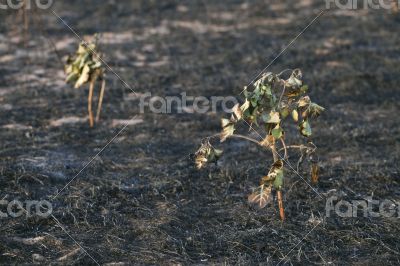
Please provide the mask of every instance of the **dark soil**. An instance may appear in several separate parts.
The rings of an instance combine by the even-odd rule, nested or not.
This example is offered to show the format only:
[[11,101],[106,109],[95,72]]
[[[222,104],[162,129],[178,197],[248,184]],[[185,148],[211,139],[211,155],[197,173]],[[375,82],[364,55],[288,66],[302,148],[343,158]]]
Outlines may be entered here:
[[[61,57],[76,50],[79,40],[50,10],[41,11],[42,26],[38,15],[31,14],[28,41],[24,46],[21,16],[0,9],[0,200],[50,200],[61,191],[53,201],[53,218],[0,218],[0,264],[60,264],[91,265],[96,263],[114,265],[137,264],[169,264],[314,265],[400,265],[399,218],[372,217],[342,218],[333,214],[327,218],[325,214],[326,198],[331,196],[350,201],[372,196],[378,200],[400,200],[400,88],[400,19],[386,10],[326,11],[268,70],[278,72],[288,68],[302,68],[312,99],[328,109],[313,125],[322,171],[315,193],[297,174],[287,171],[284,198],[287,220],[280,222],[276,203],[258,211],[247,204],[247,196],[267,172],[272,161],[270,154],[245,141],[229,141],[222,145],[226,154],[218,164],[201,171],[195,169],[191,156],[204,138],[220,131],[220,118],[226,116],[223,112],[203,114],[139,114],[139,98],[108,70],[106,95],[101,123],[91,130],[86,120],[87,89],[74,90],[64,83],[63,67],[51,44],[55,44]],[[53,8],[81,36],[88,37],[95,33],[102,33],[101,46],[105,61],[138,94],[150,92],[154,95],[171,96],[185,92],[191,96],[236,96],[325,6],[325,1],[250,1],[240,0],[218,1],[111,1],[57,1]],[[135,124],[129,126],[81,172],[83,167],[123,128],[123,121],[135,116]],[[309,180],[309,168],[305,164],[300,173]],[[298,157],[294,154],[289,161],[295,166]],[[23,240],[40,237],[33,244]],[[301,139],[289,139],[290,144]]]

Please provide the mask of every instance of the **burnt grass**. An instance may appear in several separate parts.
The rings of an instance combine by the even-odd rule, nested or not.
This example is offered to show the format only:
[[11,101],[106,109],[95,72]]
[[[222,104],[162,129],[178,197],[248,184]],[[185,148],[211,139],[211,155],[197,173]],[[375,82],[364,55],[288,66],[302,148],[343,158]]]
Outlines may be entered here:
[[[183,92],[190,96],[235,96],[326,6],[323,1],[166,1],[57,1],[53,9],[82,36],[88,37],[95,33],[102,33],[101,48],[105,60],[138,95],[134,93],[108,70],[107,88],[101,122],[91,130],[86,120],[87,88],[75,90],[64,83],[63,67],[51,44],[55,44],[61,57],[76,50],[79,40],[49,9],[30,17],[28,41],[24,46],[21,18],[16,12],[0,10],[0,200],[51,200],[54,218],[25,217],[0,219],[0,264],[18,264],[93,265],[92,256],[99,264],[112,265],[146,264],[165,265],[175,264],[308,265],[400,265],[399,216],[342,218],[332,212],[330,218],[325,215],[326,200],[332,196],[349,201],[372,197],[377,200],[399,200],[400,118],[400,66],[399,17],[386,10],[326,11],[268,70],[278,72],[288,68],[301,68],[310,87],[310,97],[327,109],[323,116],[312,124],[321,166],[320,182],[312,188],[288,168],[286,172],[284,198],[287,220],[280,222],[276,201],[261,211],[247,204],[247,196],[267,172],[272,159],[271,155],[250,143],[231,140],[217,145],[226,151],[219,163],[200,171],[195,169],[192,156],[203,138],[218,133],[223,112],[202,114],[190,113],[154,114],[147,109],[144,114],[139,112],[139,96],[147,92],[160,96],[176,96]],[[129,125],[83,171],[79,172],[124,126],[120,123],[136,115],[135,124]],[[300,168],[300,174],[309,182],[309,164]],[[287,142],[294,143],[305,140],[292,136]],[[289,158],[294,166],[299,156],[295,153]],[[255,137],[243,124],[242,131]]]

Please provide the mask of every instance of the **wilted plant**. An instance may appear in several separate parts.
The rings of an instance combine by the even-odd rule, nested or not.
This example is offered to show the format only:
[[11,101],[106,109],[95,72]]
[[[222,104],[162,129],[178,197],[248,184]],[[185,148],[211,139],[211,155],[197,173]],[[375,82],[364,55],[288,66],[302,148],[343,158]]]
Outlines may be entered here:
[[[222,133],[208,138],[203,141],[202,145],[195,155],[196,165],[198,169],[204,167],[206,163],[215,162],[222,155],[222,151],[215,148],[211,145],[210,140],[215,137],[220,137],[222,143],[229,138],[241,138],[253,142],[262,147],[269,149],[272,153],[274,161],[267,175],[261,179],[261,183],[257,190],[248,197],[249,202],[256,204],[263,209],[273,198],[271,193],[274,188],[277,192],[277,196],[281,219],[284,220],[285,216],[282,197],[282,190],[284,182],[284,166],[289,166],[287,161],[289,149],[296,149],[301,152],[301,156],[297,166],[297,172],[300,164],[306,156],[312,161],[311,179],[314,184],[318,181],[318,174],[319,168],[311,155],[315,152],[316,146],[309,140],[307,144],[286,146],[285,137],[284,123],[290,117],[297,124],[299,133],[306,138],[310,138],[312,134],[310,120],[319,116],[324,110],[324,108],[312,102],[309,96],[305,95],[308,90],[308,86],[303,84],[301,71],[297,69],[293,71],[288,79],[282,79],[283,72],[279,74],[265,73],[253,84],[250,92],[248,87],[244,89],[245,102],[241,105],[237,104],[233,109],[230,119],[222,119]],[[260,142],[254,139],[246,136],[235,134],[235,127],[239,121],[243,121],[253,129],[253,125],[262,126],[266,132],[266,136]],[[279,155],[282,150],[284,155]]]
[[92,109],[92,101],[94,88],[96,81],[101,81],[101,85],[99,99],[96,116],[96,122],[99,122],[105,88],[105,69],[99,56],[98,47],[98,39],[96,35],[95,41],[90,43],[82,42],[79,47],[74,56],[68,57],[65,69],[67,75],[66,82],[69,83],[74,83],[74,87],[77,89],[86,84],[89,84],[88,105],[89,121],[90,127],[94,127],[94,119]]

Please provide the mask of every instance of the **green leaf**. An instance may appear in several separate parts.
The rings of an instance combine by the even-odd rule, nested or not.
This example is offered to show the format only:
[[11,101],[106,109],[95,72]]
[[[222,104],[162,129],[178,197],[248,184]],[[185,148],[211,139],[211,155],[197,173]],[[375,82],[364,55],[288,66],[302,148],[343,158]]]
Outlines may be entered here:
[[271,86],[269,86],[263,85],[261,88],[261,89],[265,95],[270,96],[272,95]]
[[275,189],[280,190],[282,188],[283,184],[283,180],[284,174],[283,176],[283,171],[282,169],[278,169],[274,172],[276,172],[276,176],[273,184],[275,188]]
[[308,121],[306,120],[304,120],[300,125],[300,131],[302,135],[306,137],[310,137],[312,134],[312,130],[310,125]]
[[273,129],[271,132],[272,136],[276,139],[280,139],[283,135],[283,130],[282,128],[278,126],[278,127]]
[[281,115],[284,120],[290,113],[290,111],[288,107],[283,107],[280,112]]
[[258,105],[258,98],[252,97],[250,100],[252,106],[255,107]]
[[78,75],[75,73],[71,73],[67,76],[66,81],[67,83],[71,82],[75,82],[78,78]]
[[301,94],[302,93],[306,93],[308,91],[309,87],[307,85],[303,85],[300,89]]
[[310,103],[309,108],[308,106],[308,111],[311,117],[314,118],[318,117],[318,116],[326,109],[321,106],[318,106],[320,105],[314,103]]

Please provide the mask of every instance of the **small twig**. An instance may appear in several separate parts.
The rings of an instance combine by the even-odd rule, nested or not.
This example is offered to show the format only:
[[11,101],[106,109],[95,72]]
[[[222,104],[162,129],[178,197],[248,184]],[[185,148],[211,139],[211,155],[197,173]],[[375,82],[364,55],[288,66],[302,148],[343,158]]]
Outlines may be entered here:
[[100,116],[102,105],[105,89],[105,80],[103,76],[102,86],[101,87],[100,93],[98,106],[96,116],[96,123],[98,123],[100,118]]

